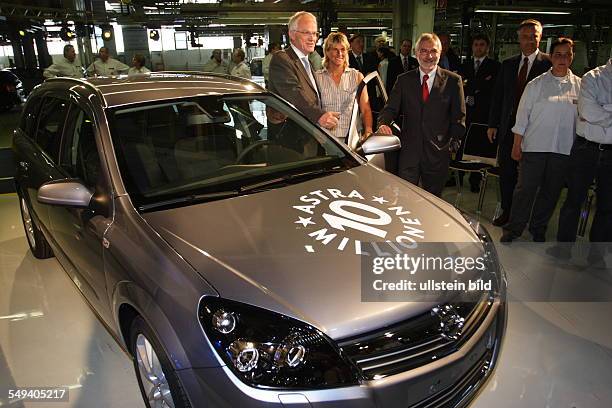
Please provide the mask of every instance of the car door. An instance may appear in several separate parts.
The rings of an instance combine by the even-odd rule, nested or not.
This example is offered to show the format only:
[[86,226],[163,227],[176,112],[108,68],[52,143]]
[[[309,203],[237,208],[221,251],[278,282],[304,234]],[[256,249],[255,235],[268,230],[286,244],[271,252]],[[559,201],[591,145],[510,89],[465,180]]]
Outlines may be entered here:
[[[353,108],[347,143],[351,150],[357,151],[363,133],[362,118],[358,102],[361,97],[363,92],[368,92],[369,99],[373,117],[374,129],[376,129],[376,124],[380,113],[384,107],[388,99],[384,84],[376,71],[365,76],[357,89],[356,98]],[[365,158],[371,163],[394,174],[397,174],[397,163],[399,151],[387,152],[389,153],[369,155]],[[401,132],[400,128],[394,123],[392,127],[394,135],[399,136]]]
[[60,98],[56,95],[48,94],[43,96],[35,96],[28,104],[21,123],[14,140],[15,150],[18,154],[16,161],[17,166],[16,177],[21,192],[29,203],[40,223],[45,229],[49,230],[48,206],[39,203],[37,199],[38,189],[43,183],[63,178],[62,174],[58,171],[57,164],[61,138],[68,112],[68,101]]
[[78,180],[94,194],[88,208],[77,208],[61,206],[53,206],[49,208],[49,213],[53,234],[65,256],[70,276],[95,309],[104,320],[110,321],[110,312],[107,292],[103,258],[104,246],[104,233],[112,222],[113,209],[109,178],[102,165],[96,128],[92,113],[87,107],[72,101],[63,137],[59,157],[59,166],[65,177]]

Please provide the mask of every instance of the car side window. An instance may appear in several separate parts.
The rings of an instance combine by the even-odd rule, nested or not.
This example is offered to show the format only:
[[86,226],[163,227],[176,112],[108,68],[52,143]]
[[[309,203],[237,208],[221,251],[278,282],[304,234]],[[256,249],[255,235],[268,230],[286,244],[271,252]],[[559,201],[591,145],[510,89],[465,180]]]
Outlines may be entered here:
[[69,123],[71,123],[65,131],[60,160],[60,165],[71,177],[80,179],[85,186],[93,190],[97,184],[100,171],[100,159],[96,144],[93,119],[83,110],[75,105],[71,111]]
[[62,133],[68,111],[69,103],[63,100],[51,97],[47,97],[43,101],[39,116],[39,121],[35,137],[35,141],[41,148],[53,161],[57,161]]
[[38,97],[39,98],[34,98],[29,101],[22,116],[20,127],[25,133],[28,137],[35,138],[35,131],[39,116],[42,98]]

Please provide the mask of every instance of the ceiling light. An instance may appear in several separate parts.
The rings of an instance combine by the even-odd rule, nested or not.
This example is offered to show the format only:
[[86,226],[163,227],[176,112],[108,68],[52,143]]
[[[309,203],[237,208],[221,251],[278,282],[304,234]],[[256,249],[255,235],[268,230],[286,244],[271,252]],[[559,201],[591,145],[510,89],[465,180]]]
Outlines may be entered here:
[[539,14],[558,15],[568,15],[572,13],[572,11],[567,9],[539,8],[525,9],[526,8],[507,6],[500,7],[491,6],[481,7],[475,7],[475,13],[486,13],[509,14],[530,14],[535,15]]
[[111,27],[109,26],[101,26],[102,32],[102,39],[105,41],[110,41],[113,37],[113,31]]

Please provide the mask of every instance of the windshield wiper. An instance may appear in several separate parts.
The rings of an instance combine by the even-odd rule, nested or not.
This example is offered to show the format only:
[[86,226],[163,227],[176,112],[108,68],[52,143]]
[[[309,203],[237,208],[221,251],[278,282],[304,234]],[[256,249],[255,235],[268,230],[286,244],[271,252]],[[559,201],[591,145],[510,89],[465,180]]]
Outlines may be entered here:
[[198,203],[218,200],[237,196],[241,195],[241,191],[235,190],[230,190],[228,191],[223,191],[200,194],[189,195],[167,200],[165,200],[139,206],[139,211],[146,211],[157,208],[177,205]]
[[337,173],[347,170],[338,166],[335,167],[298,173],[289,174],[279,177],[248,185],[243,186],[240,188],[240,192],[246,192],[268,188],[274,186],[285,185],[298,180],[308,178],[316,178],[325,175]]

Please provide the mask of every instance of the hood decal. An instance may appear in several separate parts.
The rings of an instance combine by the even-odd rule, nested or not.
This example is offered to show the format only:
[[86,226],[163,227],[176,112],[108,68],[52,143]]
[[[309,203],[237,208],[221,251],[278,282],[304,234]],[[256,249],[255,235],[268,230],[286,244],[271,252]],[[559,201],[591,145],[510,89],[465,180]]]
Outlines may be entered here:
[[[383,196],[368,196],[353,189],[348,193],[336,188],[329,188],[324,190],[315,190],[298,198],[298,204],[291,206],[298,213],[292,223],[298,224],[297,230],[305,230],[307,239],[304,248],[307,253],[313,253],[322,246],[340,251],[352,251],[357,255],[371,255],[361,247],[363,239],[367,239],[368,246],[373,248],[379,256],[383,255],[377,243],[385,242],[386,246],[398,253],[402,253],[402,249],[415,249],[419,243],[425,241],[425,233],[420,219],[413,216],[410,210],[396,204],[391,204],[390,200]],[[393,225],[402,225],[401,232],[397,233],[397,228]],[[354,238],[356,232],[362,239]]]

